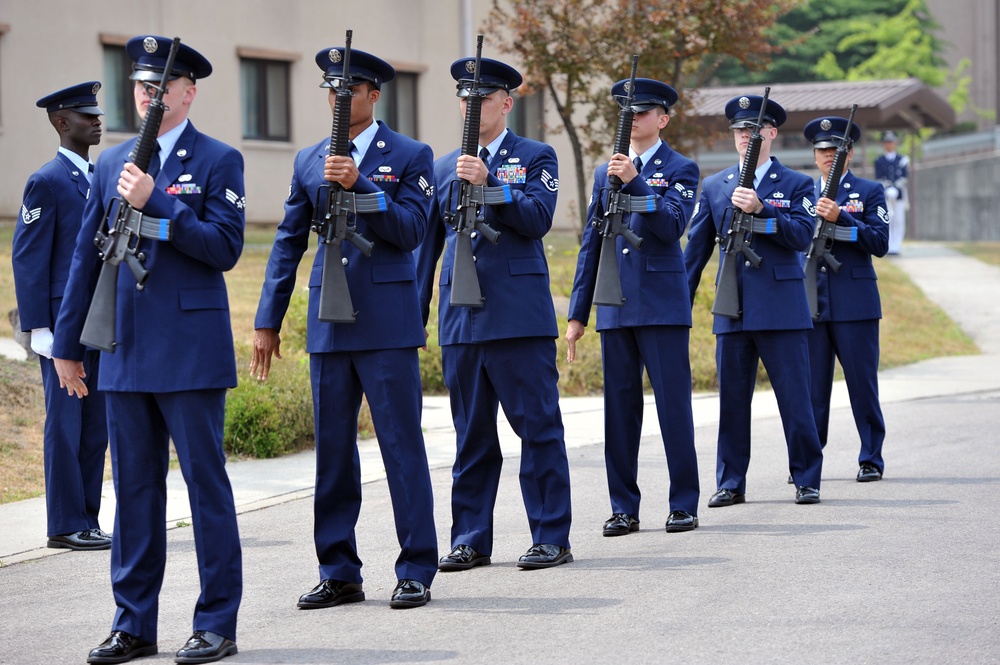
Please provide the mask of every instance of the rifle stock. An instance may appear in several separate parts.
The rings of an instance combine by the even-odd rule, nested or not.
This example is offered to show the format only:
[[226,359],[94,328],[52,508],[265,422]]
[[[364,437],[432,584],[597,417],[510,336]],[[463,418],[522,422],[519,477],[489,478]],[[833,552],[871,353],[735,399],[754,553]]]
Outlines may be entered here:
[[[356,222],[352,216],[358,213],[384,212],[388,209],[384,193],[358,194],[346,191],[340,183],[326,183],[318,188],[312,228],[319,236],[320,242],[325,248],[319,299],[318,319],[325,322],[352,323],[357,321],[346,274],[343,244],[345,240],[351,243],[366,257],[371,255],[374,244],[356,231]],[[350,132],[352,93],[350,87],[357,84],[350,75],[352,32],[349,28],[346,32],[342,76],[337,83],[329,153],[334,156],[350,156]]]
[[[836,220],[831,222],[817,215],[814,237],[806,254],[807,258],[804,269],[808,305],[813,319],[818,320],[820,316],[818,297],[818,288],[817,277],[819,260],[823,260],[834,273],[839,272],[842,264],[832,253],[833,242],[838,241],[853,242],[857,240],[857,227],[838,227]],[[839,143],[834,160],[827,178],[821,197],[836,201],[840,182],[846,167],[846,161],[851,145],[850,136],[858,104],[853,104],[844,134]]]
[[[739,286],[736,265],[738,255],[742,254],[747,266],[758,267],[762,260],[749,244],[753,232],[774,233],[773,220],[757,218],[735,207],[729,209],[729,222],[724,226],[725,232],[717,238],[721,248],[721,263],[716,288],[716,295],[712,310],[712,314],[737,319],[741,316]],[[761,108],[741,167],[738,187],[753,189],[753,182],[763,138],[760,132],[769,98],[770,87],[765,87]]]
[[[485,206],[507,204],[513,201],[508,184],[497,187],[476,185],[469,181],[463,179],[451,182],[447,201],[457,201],[456,210],[444,212],[443,218],[456,232],[455,255],[451,283],[450,305],[480,308],[485,305],[475,264],[472,241],[479,233],[491,244],[498,244],[501,234],[485,221]],[[480,72],[483,35],[477,37],[477,48],[472,81],[467,95],[461,155],[478,156],[479,135],[483,94],[480,88]],[[457,197],[454,189],[458,186]]]
[[[169,241],[172,237],[172,220],[151,218],[136,210],[122,196],[111,200],[105,222],[106,233],[99,230],[94,240],[103,264],[81,333],[81,344],[111,353],[115,352],[116,339],[117,280],[121,262],[125,261],[136,280],[136,288],[142,291],[149,274],[142,264],[146,257],[137,249],[141,238]],[[163,100],[180,44],[180,37],[175,37],[171,43],[161,80],[147,108],[136,144],[128,157],[143,173],[148,173],[150,162],[156,151],[156,142],[165,108]]]
[[[604,204],[604,216],[600,219],[595,219],[591,222],[602,238],[593,302],[598,305],[622,307],[625,301],[621,286],[620,270],[618,263],[617,236],[622,236],[634,249],[640,249],[643,239],[629,228],[627,215],[633,212],[650,212],[655,210],[655,196],[634,197],[621,193],[624,183],[616,175],[609,175],[608,186],[602,190],[601,197]],[[630,76],[626,89],[626,98],[618,100],[620,108],[612,154],[628,154],[631,132],[635,114],[634,105],[634,91],[638,60],[638,55],[633,55]]]

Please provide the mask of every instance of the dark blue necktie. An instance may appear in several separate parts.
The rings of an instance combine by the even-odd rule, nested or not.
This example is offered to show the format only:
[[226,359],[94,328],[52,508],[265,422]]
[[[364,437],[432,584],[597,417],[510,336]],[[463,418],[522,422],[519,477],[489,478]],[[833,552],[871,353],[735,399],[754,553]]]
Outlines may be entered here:
[[641,173],[643,163],[642,162],[641,157],[637,155],[634,159],[633,163],[636,169],[637,173]]
[[489,150],[485,147],[483,147],[479,154],[480,159],[483,161],[489,171],[489,164],[490,164],[489,160],[490,154]]
[[159,154],[160,152],[160,144],[157,142],[154,150],[151,156],[147,172],[154,180],[159,172],[161,167]]

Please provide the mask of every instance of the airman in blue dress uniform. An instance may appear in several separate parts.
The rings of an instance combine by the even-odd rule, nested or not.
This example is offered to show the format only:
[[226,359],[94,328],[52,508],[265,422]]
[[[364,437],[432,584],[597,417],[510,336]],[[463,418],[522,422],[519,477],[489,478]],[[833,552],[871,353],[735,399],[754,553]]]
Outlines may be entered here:
[[90,394],[80,401],[62,391],[52,358],[53,331],[65,289],[85,205],[90,194],[93,164],[89,159],[89,148],[101,142],[101,110],[95,97],[101,86],[96,80],[61,89],[35,102],[38,107],[45,109],[61,140],[57,156],[33,174],[25,186],[21,217],[14,231],[12,263],[21,327],[31,334],[31,348],[39,355],[45,396],[44,458],[48,547],[81,550],[110,549],[111,537],[100,529],[98,520],[108,439],[104,393],[98,390],[99,351],[86,351],[83,360]]
[[[880,300],[872,256],[882,257],[887,253],[890,222],[884,190],[880,183],[856,177],[848,168],[853,157],[853,144],[848,153],[845,168],[835,201],[820,197],[832,166],[837,147],[847,128],[847,118],[829,116],[813,120],[804,127],[804,135],[813,145],[815,158],[822,177],[816,181],[817,215],[842,226],[857,228],[857,242],[834,241],[830,251],[842,266],[834,272],[822,258],[817,268],[817,300],[820,313],[808,335],[810,355],[812,404],[821,445],[827,444],[831,393],[836,359],[843,368],[853,414],[861,441],[857,481],[866,482],[880,480],[884,469],[882,454],[885,426],[878,395],[879,338]],[[860,140],[861,128],[852,122],[850,142]]]
[[[445,383],[448,387],[457,437],[457,456],[453,467],[451,552],[440,560],[440,571],[463,570],[490,563],[493,545],[493,513],[503,462],[497,430],[498,409],[502,405],[508,420],[522,442],[520,482],[533,544],[516,565],[529,569],[552,567],[573,561],[569,539],[571,519],[570,478],[558,395],[555,336],[559,336],[542,239],[551,228],[558,190],[558,166],[555,152],[549,145],[514,135],[505,125],[515,100],[510,93],[522,83],[522,76],[508,64],[482,57],[481,84],[482,101],[479,140],[480,157],[452,152],[434,162],[436,197],[428,237],[417,252],[424,320],[428,315],[436,263],[444,248],[440,280],[439,334]],[[485,209],[485,222],[502,235],[495,246],[480,234],[471,241],[484,302],[481,308],[450,305],[457,233],[443,220],[445,212],[454,211],[457,202],[449,200],[450,184],[457,179],[492,187],[509,186],[512,202]],[[464,113],[470,88],[473,58],[462,58],[451,66]]]
[[875,177],[883,186],[889,212],[889,237],[887,254],[895,255],[900,253],[905,235],[906,213],[909,203],[905,192],[908,176],[909,158],[896,152],[898,137],[894,131],[888,130],[881,134],[881,141],[884,153],[875,160]]
[[[756,381],[758,361],[763,361],[778,403],[789,455],[789,467],[796,489],[796,503],[819,503],[822,453],[809,398],[809,355],[806,335],[812,324],[804,283],[805,275],[799,259],[814,235],[814,184],[811,178],[781,165],[770,153],[772,143],[786,117],[783,107],[769,99],[760,131],[763,138],[752,188],[738,187],[740,164],[706,178],[691,222],[684,256],[692,304],[703,271],[717,244],[716,238],[725,235],[734,207],[760,218],[773,218],[776,228],[774,234],[753,233],[750,245],[763,260],[758,268],[744,263],[739,255],[725,258],[736,261],[741,314],[737,319],[716,314],[713,327],[717,342],[716,354],[720,399],[717,471],[718,490],[709,500],[708,507],[724,507],[744,502],[751,447],[751,403]],[[730,99],[725,110],[741,160],[745,155],[764,97],[748,95]]]
[[[639,529],[640,491],[637,482],[638,459],[643,413],[643,369],[651,379],[670,478],[668,532],[688,531],[698,527],[699,483],[691,401],[691,374],[689,358],[689,334],[692,320],[680,240],[693,211],[699,179],[698,165],[671,149],[658,135],[669,123],[669,108],[679,99],[675,89],[660,81],[639,78],[635,81],[630,154],[617,154],[596,169],[587,218],[593,220],[605,216],[603,192],[609,187],[609,175],[616,175],[624,184],[622,193],[632,196],[655,196],[655,209],[647,213],[630,213],[627,221],[632,231],[644,239],[640,250],[632,249],[622,236],[617,239],[617,258],[624,301],[622,307],[598,306],[596,328],[601,334],[602,362],[604,369],[605,453],[612,516],[603,526],[604,536],[626,535]],[[592,223],[584,231],[569,309],[568,345],[570,362],[574,360],[576,343],[584,334],[593,299],[602,244],[601,234]],[[612,97],[624,98],[627,79],[612,86]]]
[[[437,570],[437,541],[433,515],[433,497],[421,425],[422,395],[417,352],[425,344],[412,251],[424,240],[431,205],[433,156],[430,147],[397,133],[372,115],[383,84],[396,75],[391,65],[370,54],[352,48],[349,75],[354,81],[349,133],[354,146],[351,157],[331,155],[329,137],[297,154],[284,216],[276,234],[257,311],[251,373],[263,381],[269,373],[272,355],[280,358],[279,331],[293,291],[297,267],[309,243],[318,190],[325,183],[339,183],[347,190],[363,194],[385,192],[387,211],[356,215],[356,232],[375,244],[369,257],[351,243],[343,243],[343,261],[356,319],[345,324],[319,321],[320,288],[327,245],[320,243],[310,276],[307,338],[313,398],[317,466],[314,533],[321,582],[299,598],[298,607],[308,610],[365,600],[355,534],[362,498],[357,439],[357,421],[362,398],[366,394],[386,470],[401,552],[396,562],[397,583],[389,603],[392,608],[420,607],[430,600],[430,587]],[[335,106],[336,86],[344,80],[342,47],[320,50],[315,60],[324,73],[324,87],[330,87],[330,105]]]
[[193,634],[176,655],[177,662],[211,662],[236,653],[237,614],[242,594],[242,560],[233,495],[225,467],[223,436],[226,390],[237,385],[235,357],[224,272],[234,267],[243,249],[245,199],[242,156],[237,150],[197,131],[187,117],[200,80],[211,74],[212,66],[199,52],[182,43],[171,73],[164,75],[171,39],[145,35],[128,41],[126,51],[132,60],[136,110],[144,117],[152,94],[147,87],[168,79],[157,149],[145,174],[128,158],[136,139],[108,149],[100,156],[72,262],[68,285],[56,326],[53,352],[61,384],[77,395],[87,395],[81,333],[102,263],[92,241],[106,221],[108,207],[118,196],[149,217],[172,220],[173,234],[171,241],[140,240],[140,248],[149,277],[140,291],[130,270],[118,271],[116,346],[113,353],[102,353],[98,388],[106,391],[110,440],[117,508],[111,556],[111,581],[117,607],[110,636],[89,654],[90,663],[118,663],[157,653],[158,598],[166,561],[166,483],[172,439],[189,493],[201,589],[193,617]]

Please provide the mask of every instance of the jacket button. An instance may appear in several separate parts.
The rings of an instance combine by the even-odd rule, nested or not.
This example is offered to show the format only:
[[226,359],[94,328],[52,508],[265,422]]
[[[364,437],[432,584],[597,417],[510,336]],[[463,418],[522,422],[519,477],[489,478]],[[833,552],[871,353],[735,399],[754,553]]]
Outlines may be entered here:
[[628,249],[627,247],[622,250],[622,254],[627,255],[629,254],[629,247]]

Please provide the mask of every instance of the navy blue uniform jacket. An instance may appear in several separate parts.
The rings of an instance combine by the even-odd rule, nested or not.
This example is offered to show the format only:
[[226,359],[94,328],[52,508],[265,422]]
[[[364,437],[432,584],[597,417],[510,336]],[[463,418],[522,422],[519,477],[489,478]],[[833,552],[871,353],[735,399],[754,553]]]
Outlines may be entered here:
[[26,332],[38,328],[54,328],[67,280],[86,203],[90,192],[90,185],[86,176],[64,154],[58,153],[56,157],[31,175],[25,187],[21,212],[21,222],[14,230],[12,261],[16,295],[22,330]]
[[[836,199],[841,211],[837,222],[838,226],[857,226],[857,242],[834,241],[831,252],[842,265],[836,274],[822,260],[817,267],[817,295],[821,322],[830,322],[878,319],[882,316],[876,275],[871,256],[885,256],[888,249],[888,215],[884,189],[880,183],[855,177],[849,170],[841,181]],[[817,200],[820,191],[820,181],[815,181]]]
[[[656,195],[656,210],[650,213],[631,213],[628,220],[630,228],[643,239],[641,250],[634,250],[621,235],[617,239],[617,257],[625,303],[622,307],[598,306],[595,330],[656,325],[678,325],[691,327],[692,321],[683,256],[679,242],[693,210],[699,175],[698,166],[663,143],[639,175],[623,187],[622,192],[634,196]],[[602,237],[591,223],[584,230],[568,317],[587,325],[592,303],[602,243]],[[587,220],[603,217],[605,201],[601,191],[608,187],[607,162],[596,169]]]
[[[454,151],[435,161],[435,207],[427,238],[418,252],[423,318],[426,323],[433,289],[433,277],[437,259],[444,249],[440,280],[439,342],[442,346],[456,344],[476,344],[493,340],[529,337],[555,338],[559,334],[550,290],[548,268],[542,239],[551,227],[558,193],[558,166],[554,150],[548,145],[518,136],[509,131],[490,165],[489,186],[509,185],[513,199],[509,204],[486,207],[485,221],[502,235],[497,245],[493,245],[479,233],[472,243],[480,286],[485,302],[482,308],[450,307],[456,233],[442,219],[443,212],[455,209],[455,202],[447,200],[451,182],[456,181],[455,168],[460,150]],[[491,279],[490,275],[505,275],[511,279]]]
[[[223,272],[233,268],[242,252],[245,215],[242,155],[235,149],[201,133],[189,122],[155,180],[156,186],[142,213],[173,220],[173,238],[169,241],[141,240],[140,247],[149,275],[143,290],[136,290],[134,274],[123,264],[118,273],[116,351],[102,354],[99,384],[100,390],[156,393],[235,387],[237,379],[228,297]],[[74,360],[82,359],[85,348],[78,343],[102,263],[92,240],[105,223],[108,205],[118,194],[116,188],[120,173],[137,138],[104,151],[97,162],[90,195],[72,263],[70,278],[56,327],[53,357]],[[199,344],[184,344],[198,338]]]
[[[773,156],[770,167],[755,190],[764,207],[757,217],[776,219],[776,234],[752,234],[751,246],[762,259],[759,267],[747,267],[742,256],[738,256],[737,270],[742,316],[738,319],[714,316],[713,333],[718,334],[741,331],[808,329],[812,327],[812,320],[807,301],[800,254],[808,248],[814,233],[815,217],[814,184],[811,178],[781,165]],[[690,225],[689,240],[684,255],[692,304],[703,271],[717,245],[716,237],[729,222],[732,195],[738,184],[739,166],[734,166],[704,179],[700,198]]]
[[[423,240],[427,226],[432,194],[432,150],[427,146],[391,130],[380,122],[376,134],[359,166],[360,176],[351,191],[361,193],[386,192],[389,209],[383,213],[356,215],[356,231],[375,244],[371,256],[366,258],[352,243],[344,242],[342,248],[352,303],[357,314],[354,323],[329,323],[318,320],[319,294],[326,246],[320,243],[310,276],[307,342],[307,353],[318,353],[420,347],[425,343],[417,296],[416,270],[412,252]],[[326,182],[323,178],[325,161],[329,151],[329,138],[299,152],[295,160],[290,192],[269,260],[254,327],[280,330],[295,284],[295,269],[308,246],[317,191]]]

